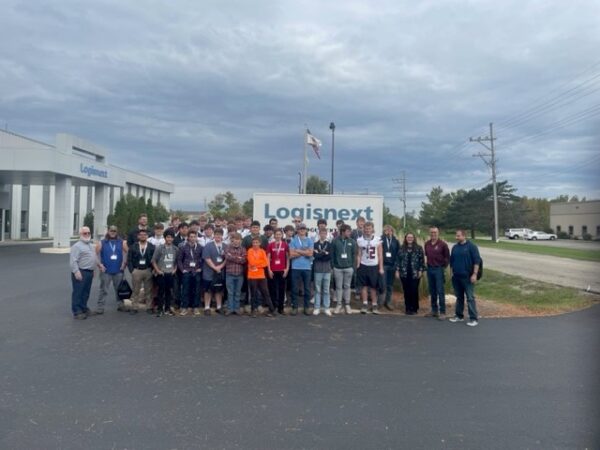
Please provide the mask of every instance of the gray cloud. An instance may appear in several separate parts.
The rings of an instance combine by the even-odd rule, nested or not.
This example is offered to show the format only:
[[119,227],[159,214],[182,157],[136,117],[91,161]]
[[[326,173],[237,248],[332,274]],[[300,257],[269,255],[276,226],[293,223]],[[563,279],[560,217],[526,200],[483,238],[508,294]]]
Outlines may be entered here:
[[[394,211],[400,211],[391,179],[407,171],[410,210],[417,209],[427,192],[437,184],[449,190],[483,185],[490,175],[481,161],[470,156],[483,148],[464,143],[469,136],[486,135],[488,121],[497,123],[500,179],[507,178],[523,195],[554,196],[564,192],[600,198],[600,188],[596,180],[600,115],[593,115],[600,98],[600,76],[568,94],[573,87],[600,72],[600,64],[593,66],[600,38],[598,2],[432,2],[347,2],[336,4],[313,1],[295,2],[134,2],[105,1],[92,3],[62,0],[55,2],[7,2],[0,21],[0,118],[13,130],[45,141],[62,131],[78,134],[110,149],[112,162],[176,182],[177,190],[173,205],[189,208],[201,207],[204,198],[229,189],[245,198],[255,191],[295,191],[302,162],[302,137],[304,123],[324,142],[322,161],[311,159],[309,172],[329,179],[329,121],[336,122],[336,192],[381,192]],[[512,118],[564,92],[563,102],[520,121]]]

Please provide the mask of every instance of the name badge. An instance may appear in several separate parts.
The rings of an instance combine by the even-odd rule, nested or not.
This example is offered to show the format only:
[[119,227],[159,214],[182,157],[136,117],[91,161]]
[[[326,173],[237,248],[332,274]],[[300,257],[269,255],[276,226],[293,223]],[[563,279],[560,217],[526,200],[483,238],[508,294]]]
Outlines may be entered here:
[[275,260],[274,263],[276,265],[280,265],[281,263],[281,261],[279,260]]
[[112,260],[116,260],[118,259],[117,255],[111,255],[110,258]]
[[341,259],[347,259],[348,256],[347,253],[343,253],[340,255]]
[[219,263],[221,263],[223,260],[223,258],[219,256],[216,258],[216,262]]
[[170,269],[172,268],[172,264],[165,264],[166,269]]
[[139,265],[146,265],[146,260],[144,259],[140,259],[139,261]]
[[385,256],[389,258],[393,256],[392,255],[391,252],[387,252],[386,251]]
[[194,262],[190,262],[189,264],[189,268],[190,267],[194,268],[196,265],[196,263]]

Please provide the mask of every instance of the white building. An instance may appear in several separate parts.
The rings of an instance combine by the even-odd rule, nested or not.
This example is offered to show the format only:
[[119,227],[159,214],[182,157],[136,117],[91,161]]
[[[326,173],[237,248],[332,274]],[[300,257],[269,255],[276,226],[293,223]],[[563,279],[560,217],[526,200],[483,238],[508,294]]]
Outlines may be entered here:
[[46,238],[53,238],[55,247],[68,247],[70,238],[78,232],[87,213],[94,211],[94,228],[97,235],[104,234],[107,215],[112,212],[117,201],[126,193],[152,200],[153,204],[160,203],[168,209],[174,188],[173,184],[107,164],[105,151],[93,144],[75,136],[66,134],[58,134],[54,145],[41,142],[0,129],[0,213],[1,217],[0,240],[12,240]]

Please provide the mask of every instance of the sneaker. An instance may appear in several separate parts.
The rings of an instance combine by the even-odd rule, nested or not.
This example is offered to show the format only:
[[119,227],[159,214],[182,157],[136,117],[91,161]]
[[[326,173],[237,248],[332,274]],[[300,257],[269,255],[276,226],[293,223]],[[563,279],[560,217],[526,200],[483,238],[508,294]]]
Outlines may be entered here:
[[182,308],[179,313],[180,316],[186,316],[188,313],[187,309],[183,308]]
[[170,309],[168,310],[167,310],[163,313],[168,316],[173,316],[174,314]]
[[280,309],[282,310],[278,310],[278,314],[284,316],[286,315],[286,313],[284,309]]
[[159,318],[160,317],[164,315],[164,312],[162,311],[157,311],[157,314],[156,312],[155,317]]
[[333,316],[332,315],[330,308],[325,308],[324,310],[324,314],[329,317]]
[[294,316],[296,316],[298,312],[298,308],[297,307],[293,307],[291,311],[291,315]]
[[266,314],[264,315],[267,317],[272,317],[270,318],[274,317],[274,311],[267,310]]
[[311,315],[310,310],[308,308],[304,308],[303,310],[303,314],[307,316]]
[[442,321],[446,320],[446,316],[447,317],[445,313],[440,313],[437,317],[438,320]]
[[210,316],[211,314],[211,310],[210,308],[206,308],[205,310],[204,308],[204,316]]
[[372,309],[372,313],[378,315],[382,313],[379,310],[378,306],[373,306]]
[[367,305],[363,305],[360,311],[361,314],[367,314],[368,310],[368,309]]
[[319,308],[315,308],[313,311],[313,315],[316,316],[318,316],[320,314],[320,310]]
[[84,314],[88,317],[90,317],[98,315],[98,313],[97,311],[87,310]]
[[85,320],[87,319],[87,315],[84,313],[78,313],[80,314],[75,314],[74,317],[75,320]]
[[467,326],[469,326],[474,327],[478,325],[478,321],[476,320],[470,320],[467,322]]
[[126,305],[121,304],[117,307],[117,311],[120,312],[126,312],[129,310],[124,306]]
[[233,313],[232,312],[228,310],[226,312],[225,310],[224,316],[228,317],[229,316]]
[[384,307],[389,311],[393,311],[394,309],[392,305],[387,303],[383,305],[385,306]]
[[193,315],[196,316],[200,316],[201,314],[200,309],[198,308],[193,308]]
[[215,310],[216,314],[221,314],[223,313],[223,309],[221,308],[216,308]]
[[352,314],[352,309],[350,305],[346,305],[345,307],[345,311],[347,315]]
[[258,316],[257,312],[256,310],[252,310],[250,316],[253,318],[257,318]]
[[449,321],[453,323],[460,322],[464,322],[464,318],[461,318],[457,316],[455,316],[449,319]]
[[440,315],[436,312],[429,312],[425,314],[424,317],[437,317]]
[[335,309],[334,312],[337,316],[337,314],[341,314],[343,308],[342,304],[338,304]]

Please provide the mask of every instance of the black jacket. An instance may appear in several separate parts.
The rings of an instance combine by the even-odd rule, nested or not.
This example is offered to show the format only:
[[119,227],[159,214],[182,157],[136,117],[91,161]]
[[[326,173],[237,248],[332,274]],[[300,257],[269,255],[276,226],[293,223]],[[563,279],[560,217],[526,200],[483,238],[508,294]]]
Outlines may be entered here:
[[[384,264],[385,267],[395,267],[397,260],[397,256],[400,248],[400,244],[398,239],[393,235],[391,239],[386,237],[385,234],[381,236],[383,250]],[[388,239],[390,240],[389,245],[388,244]],[[391,256],[386,256],[389,254]]]

